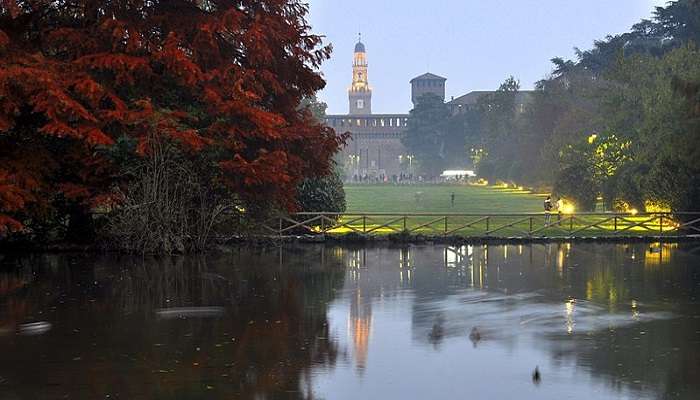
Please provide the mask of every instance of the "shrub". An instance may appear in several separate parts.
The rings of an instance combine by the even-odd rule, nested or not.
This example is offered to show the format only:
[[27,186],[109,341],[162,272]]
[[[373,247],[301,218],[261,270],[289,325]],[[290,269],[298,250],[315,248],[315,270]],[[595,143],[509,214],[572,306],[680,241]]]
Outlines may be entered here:
[[323,177],[306,179],[299,185],[298,192],[298,202],[299,210],[303,212],[331,212],[340,213],[345,212],[346,206],[345,193],[342,180],[340,173],[337,170],[327,176]]
[[595,210],[597,195],[598,191],[595,182],[588,169],[583,166],[571,166],[560,171],[556,179],[554,187],[554,191],[557,195],[568,199],[574,202],[578,210],[586,212]]
[[121,195],[122,199],[119,206],[109,213],[103,235],[108,247],[134,253],[181,253],[187,251],[204,251],[210,242],[214,228],[224,220],[236,216],[236,203],[225,189],[211,184],[212,180],[202,170],[197,168],[197,163],[183,156],[172,143],[156,140],[151,140],[151,150],[147,156],[137,161],[127,173],[130,177],[130,183]]

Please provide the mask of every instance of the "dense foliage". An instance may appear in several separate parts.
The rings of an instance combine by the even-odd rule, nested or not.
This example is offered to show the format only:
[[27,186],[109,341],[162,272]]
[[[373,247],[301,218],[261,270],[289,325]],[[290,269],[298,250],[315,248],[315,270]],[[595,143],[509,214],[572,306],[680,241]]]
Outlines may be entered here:
[[[425,143],[423,159],[442,161],[444,143],[459,143],[458,138],[462,138],[461,163],[473,161],[481,176],[492,179],[553,188],[556,193],[565,195],[582,209],[591,209],[600,195],[609,209],[615,207],[644,209],[647,205],[681,211],[700,210],[700,49],[700,0],[677,0],[655,9],[653,18],[634,25],[630,32],[605,38],[586,51],[577,51],[577,60],[553,59],[554,69],[549,77],[537,83],[534,91],[522,93],[515,78],[508,78],[495,93],[481,97],[475,105],[460,113],[426,127],[430,118],[418,118],[424,107],[419,104],[411,115],[420,129],[411,126],[408,131]],[[438,133],[430,137],[418,136],[432,130]],[[432,112],[433,120],[440,114]]]
[[[346,208],[346,200],[344,187],[342,178],[342,174],[339,170],[336,161],[334,160],[335,168],[327,174],[314,177],[308,178],[301,182],[297,190],[297,200],[298,210],[302,212],[345,212]],[[302,100],[302,106],[308,108],[314,117],[319,121],[324,121],[326,114],[327,104],[318,100],[316,97],[310,97]]]
[[418,165],[423,172],[429,176],[437,176],[442,172],[447,164],[447,151],[446,140],[448,124],[449,110],[441,98],[433,94],[425,94],[417,100],[416,106],[410,113],[406,135],[402,140],[407,149],[416,156]]
[[[0,231],[31,229],[45,221],[70,215],[73,223],[94,208],[117,206],[123,200],[119,195],[134,175],[125,173],[121,163],[135,157],[149,157],[154,139],[176,144],[181,155],[207,173],[205,185],[224,186],[234,197],[250,205],[293,209],[296,205],[296,187],[304,178],[327,174],[332,168],[332,158],[343,139],[317,121],[308,109],[299,104],[325,85],[316,68],[330,55],[330,48],[322,46],[320,37],[312,34],[305,18],[309,6],[298,0],[242,0],[234,2],[214,0],[125,1],[51,0],[4,0],[0,2]],[[118,151],[114,151],[115,143],[127,143]]]
[[298,196],[299,210],[305,212],[330,212],[341,213],[346,211],[346,203],[345,194],[342,177],[339,171],[336,171],[331,174],[323,177],[309,178],[302,182],[298,190]]

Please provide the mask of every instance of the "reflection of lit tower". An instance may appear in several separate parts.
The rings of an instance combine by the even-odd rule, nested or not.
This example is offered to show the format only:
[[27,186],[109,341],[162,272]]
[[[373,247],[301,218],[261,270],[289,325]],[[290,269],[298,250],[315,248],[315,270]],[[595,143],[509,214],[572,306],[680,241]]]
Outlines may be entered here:
[[359,251],[354,251],[350,258],[348,266],[352,269],[351,278],[354,292],[351,298],[349,321],[349,329],[351,330],[354,352],[356,360],[356,366],[359,371],[364,371],[366,364],[369,346],[369,340],[371,325],[371,298],[364,294],[361,287],[362,280],[364,277],[362,271],[366,266],[366,249]]
[[356,361],[356,366],[359,371],[365,370],[369,346],[369,339],[371,324],[371,299],[363,297],[361,289],[357,286],[356,292],[352,297],[350,313],[350,320],[353,337],[353,345]]
[[349,90],[349,114],[354,115],[367,115],[371,114],[371,103],[372,91],[368,81],[368,65],[366,55],[365,47],[360,38],[355,47],[353,66],[353,74],[352,85]]

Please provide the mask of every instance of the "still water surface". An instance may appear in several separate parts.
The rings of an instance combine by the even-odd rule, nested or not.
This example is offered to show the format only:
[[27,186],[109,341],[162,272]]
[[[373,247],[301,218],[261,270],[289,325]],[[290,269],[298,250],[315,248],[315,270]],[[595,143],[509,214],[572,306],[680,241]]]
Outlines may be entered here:
[[[517,246],[428,246],[363,248],[316,246],[234,250],[205,256],[164,259],[70,255],[0,256],[0,399],[516,399],[700,399],[700,244],[540,244]],[[536,366],[542,379],[532,380]]]

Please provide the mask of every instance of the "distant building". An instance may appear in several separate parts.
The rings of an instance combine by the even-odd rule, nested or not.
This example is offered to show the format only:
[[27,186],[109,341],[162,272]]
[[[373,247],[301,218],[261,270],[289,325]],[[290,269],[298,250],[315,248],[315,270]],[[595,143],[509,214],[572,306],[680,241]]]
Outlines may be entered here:
[[369,85],[368,74],[368,65],[364,43],[358,42],[355,47],[353,66],[353,79],[352,84],[349,90],[349,105],[350,115],[367,115],[371,114],[371,106],[372,90]]
[[[484,96],[490,95],[495,93],[495,91],[473,91],[456,98],[452,98],[447,104],[450,108],[453,115],[463,112],[472,107],[476,106],[478,100]],[[518,91],[515,97],[515,105],[516,111],[520,113],[524,112],[527,105],[532,99],[533,91]]]
[[412,173],[411,168],[412,159],[407,152],[401,141],[407,126],[408,114],[373,114],[371,110],[372,98],[372,90],[369,84],[367,55],[365,46],[360,40],[355,46],[352,83],[348,91],[349,107],[349,113],[344,115],[328,115],[325,123],[339,132],[348,132],[352,133],[352,138],[342,152],[340,156],[346,172],[346,179],[350,180],[364,177],[375,180],[390,180],[395,176]]
[[[352,68],[352,84],[348,90],[349,114],[326,116],[326,124],[339,132],[350,132],[352,137],[339,155],[341,164],[345,167],[346,179],[350,180],[366,178],[370,180],[391,180],[395,177],[414,175],[413,157],[403,145],[401,139],[405,136],[409,114],[372,114],[372,89],[369,83],[369,67],[366,48],[360,39],[355,46]],[[446,78],[430,73],[426,73],[410,80],[412,101],[415,106],[419,98],[428,93],[436,95],[444,101],[446,93]],[[482,96],[494,93],[493,91],[474,91],[446,102],[453,114],[457,114],[475,105]],[[516,109],[522,113],[533,92],[520,91],[516,98]]]
[[444,101],[445,99],[445,84],[447,79],[430,73],[427,73],[415,78],[410,81],[412,88],[412,101],[415,107],[417,100],[422,96],[429,93],[436,95]]

